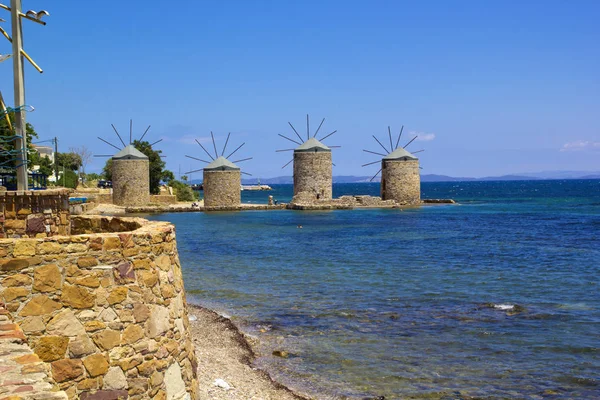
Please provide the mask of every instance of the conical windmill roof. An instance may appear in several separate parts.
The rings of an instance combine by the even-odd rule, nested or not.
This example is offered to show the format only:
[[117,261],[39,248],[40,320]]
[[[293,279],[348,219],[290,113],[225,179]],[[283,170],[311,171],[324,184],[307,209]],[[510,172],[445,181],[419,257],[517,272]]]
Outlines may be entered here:
[[331,149],[322,143],[318,140],[315,137],[310,138],[301,145],[294,150],[294,152],[331,152]]
[[211,162],[211,163],[204,167],[204,170],[222,170],[220,171],[229,170],[240,170],[240,168],[236,165],[222,156],[220,156],[215,160]]
[[418,158],[404,149],[400,147],[395,150],[383,158],[383,160],[418,160]]
[[121,150],[111,158],[114,160],[119,159],[133,159],[148,160],[148,157],[144,154],[138,150],[132,145],[130,144]]

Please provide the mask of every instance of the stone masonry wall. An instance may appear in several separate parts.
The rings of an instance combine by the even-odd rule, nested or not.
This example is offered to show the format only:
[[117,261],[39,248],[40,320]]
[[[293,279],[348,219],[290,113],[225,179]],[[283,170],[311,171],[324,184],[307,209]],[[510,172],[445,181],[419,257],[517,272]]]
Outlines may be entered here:
[[398,160],[396,161],[382,161],[381,196],[383,200],[394,200],[400,204],[420,204],[420,173],[418,160]]
[[171,224],[140,219],[93,216],[73,217],[72,236],[59,236],[31,239],[0,239],[0,299],[24,333],[30,346],[38,357],[49,365],[53,380],[71,399],[94,400],[118,398],[136,400],[149,399],[170,400],[197,399],[196,361],[190,333],[183,281],[176,245],[174,228]]
[[150,198],[149,173],[149,160],[134,159],[130,160],[124,159],[113,160],[112,173],[113,193],[112,198],[113,204],[120,206],[137,206],[148,205]]
[[0,238],[10,237],[15,238],[21,237],[25,238],[32,237],[46,237],[58,235],[68,235],[70,231],[69,208],[69,195],[71,191],[67,189],[58,190],[24,191],[0,191]]
[[308,193],[316,200],[328,200],[332,199],[332,156],[331,152],[294,152],[294,196],[303,193]]
[[241,172],[238,170],[214,171],[205,171],[204,170],[203,176],[204,206],[206,208],[215,207],[213,208],[238,206],[241,202]]

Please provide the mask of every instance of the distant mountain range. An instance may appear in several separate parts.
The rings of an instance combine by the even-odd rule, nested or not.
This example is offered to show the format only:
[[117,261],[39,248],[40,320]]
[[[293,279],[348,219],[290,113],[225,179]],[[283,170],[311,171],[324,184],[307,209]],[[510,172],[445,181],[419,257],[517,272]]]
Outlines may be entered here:
[[[527,180],[545,180],[568,179],[600,179],[600,171],[596,172],[584,171],[544,171],[544,172],[520,174],[483,177],[479,178],[467,177],[453,177],[444,175],[428,174],[421,175],[421,182],[441,182],[464,181],[504,181]],[[333,176],[333,183],[360,183],[369,182],[372,176],[342,176]],[[293,184],[293,176],[280,176],[272,178],[260,178],[261,184]],[[243,179],[242,184],[256,184],[257,179]],[[379,176],[373,182],[379,182]]]

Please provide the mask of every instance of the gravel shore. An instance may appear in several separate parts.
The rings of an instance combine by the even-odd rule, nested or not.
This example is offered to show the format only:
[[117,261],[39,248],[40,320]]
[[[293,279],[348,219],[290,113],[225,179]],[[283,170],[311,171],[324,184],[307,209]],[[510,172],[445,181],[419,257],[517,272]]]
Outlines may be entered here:
[[254,353],[243,335],[231,321],[210,310],[194,305],[189,305],[190,325],[196,350],[198,362],[198,378],[200,389],[200,399],[221,400],[241,399],[248,400],[308,400],[308,398],[297,395],[286,387],[272,380],[266,372],[252,367],[252,362],[255,357]]

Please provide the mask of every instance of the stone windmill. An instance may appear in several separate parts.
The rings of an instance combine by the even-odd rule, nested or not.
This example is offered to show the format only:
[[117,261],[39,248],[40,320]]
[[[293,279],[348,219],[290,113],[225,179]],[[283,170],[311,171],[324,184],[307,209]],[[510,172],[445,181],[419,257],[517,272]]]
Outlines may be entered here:
[[187,174],[203,170],[204,207],[225,207],[238,206],[241,202],[241,174],[252,175],[243,171],[235,163],[246,161],[252,159],[252,157],[231,161],[228,159],[246,144],[244,142],[228,155],[224,156],[227,145],[230,137],[230,132],[228,135],[220,156],[217,150],[216,144],[213,133],[211,131],[211,136],[215,154],[214,158],[196,138],[196,141],[212,161],[208,161],[187,155],[185,157],[204,162],[208,164],[203,168],[187,172]]
[[[148,205],[150,198],[150,189],[149,160],[147,156],[135,148],[133,137],[133,127],[132,120],[130,120],[130,136],[129,144],[126,144],[113,124],[110,124],[124,148],[120,148],[104,139],[97,137],[102,141],[118,150],[116,154],[111,156],[101,155],[95,157],[112,157],[112,172],[113,204],[121,206],[137,206]],[[141,142],[150,128],[150,124],[138,141]],[[149,145],[151,147],[163,140],[161,139]]]
[[381,171],[381,194],[382,200],[394,200],[401,204],[420,204],[420,173],[419,161],[415,154],[425,150],[419,150],[411,153],[404,149],[411,144],[418,136],[413,137],[404,147],[399,147],[403,129],[403,125],[394,146],[390,127],[388,127],[388,132],[390,144],[390,149],[387,148],[373,135],[376,142],[384,149],[385,153],[376,152],[368,150],[362,150],[368,153],[375,154],[383,157],[382,159],[362,165],[363,167],[381,162],[381,167],[377,173],[369,180],[372,181]]
[[277,150],[277,152],[289,151],[293,151],[293,159],[283,166],[283,169],[293,161],[293,171],[294,193],[295,197],[299,195],[311,200],[332,200],[332,164],[332,158],[331,149],[341,147],[339,146],[326,146],[321,142],[338,131],[336,130],[318,139],[316,137],[320,130],[326,118],[324,118],[313,135],[310,134],[310,129],[309,114],[306,118],[307,131],[305,140],[289,121],[288,123],[300,141],[278,134],[282,137],[298,145],[296,148],[290,149]]

